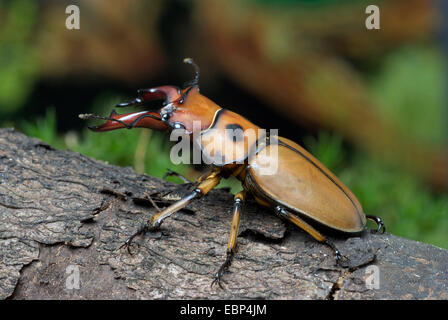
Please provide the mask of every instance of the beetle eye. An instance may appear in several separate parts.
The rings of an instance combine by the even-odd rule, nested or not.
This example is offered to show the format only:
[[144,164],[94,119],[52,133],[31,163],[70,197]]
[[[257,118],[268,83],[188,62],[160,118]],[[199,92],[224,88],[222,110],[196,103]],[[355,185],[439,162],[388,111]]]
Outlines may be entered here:
[[167,121],[170,117],[171,116],[167,113],[166,113],[164,114],[163,114],[161,118],[163,122],[164,121]]
[[185,126],[182,124],[178,122],[176,122],[175,124],[174,122],[173,128],[176,129],[185,129]]

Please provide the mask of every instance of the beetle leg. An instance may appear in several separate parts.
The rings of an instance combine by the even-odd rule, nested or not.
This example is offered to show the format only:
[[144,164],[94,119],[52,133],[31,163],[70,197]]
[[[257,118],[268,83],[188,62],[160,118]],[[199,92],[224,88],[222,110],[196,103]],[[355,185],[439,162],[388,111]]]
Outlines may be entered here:
[[134,238],[139,235],[142,234],[146,233],[146,224],[142,224],[137,231],[128,238],[119,248],[120,249],[125,247],[130,255],[132,255],[132,253],[130,250],[130,246]]
[[233,215],[230,234],[227,247],[226,254],[226,258],[224,262],[215,274],[214,279],[211,284],[211,288],[216,282],[222,290],[221,279],[225,271],[227,271],[231,264],[235,251],[237,243],[237,238],[240,220],[240,216],[245,199],[246,193],[245,189],[234,196],[234,204]]
[[377,225],[377,229],[376,232],[380,232],[383,233],[387,230],[386,229],[385,225],[383,221],[380,217],[373,215],[366,215],[366,219],[367,218],[374,221]]
[[215,171],[211,170],[208,170],[203,173],[193,182],[189,180],[180,174],[176,172],[169,169],[168,170],[168,171],[163,177],[164,180],[167,176],[176,176],[183,180],[185,184],[192,184],[194,188],[198,188],[197,187],[200,183],[206,179],[208,179],[210,175]]
[[334,252],[337,264],[340,264],[342,260],[348,259],[343,255],[341,253],[333,243],[328,240],[319,232],[309,224],[294,214],[289,212],[280,206],[276,206],[275,209],[277,215],[293,223],[305,231],[309,234],[316,240],[330,247]]
[[185,177],[177,172],[176,172],[172,170],[168,169],[167,172],[163,177],[163,179],[167,179],[165,178],[169,176],[174,176],[179,178],[185,183],[193,183],[193,182],[189,180]]
[[349,260],[345,256],[341,254],[339,250],[333,243],[326,239],[323,243],[330,247],[334,252],[336,260],[336,261],[340,265],[342,260]]
[[193,200],[202,197],[219,184],[221,177],[219,174],[219,171],[212,171],[200,184],[187,196],[174,203],[168,207],[152,216],[146,223],[127,239],[125,243],[119,248],[125,247],[130,252],[129,248],[134,238],[138,235],[143,234],[148,231],[152,232],[158,229],[164,220],[173,214],[186,206]]

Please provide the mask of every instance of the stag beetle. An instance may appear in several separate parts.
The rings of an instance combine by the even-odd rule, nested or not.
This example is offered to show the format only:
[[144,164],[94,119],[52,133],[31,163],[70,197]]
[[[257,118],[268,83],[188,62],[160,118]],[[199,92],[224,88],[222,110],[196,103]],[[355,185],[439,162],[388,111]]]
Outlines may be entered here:
[[[248,194],[252,195],[259,204],[271,208],[278,216],[291,222],[305,231],[318,241],[330,247],[334,252],[337,263],[345,258],[335,246],[316,227],[323,226],[350,235],[357,235],[365,229],[367,218],[376,222],[378,231],[385,231],[384,223],[379,217],[364,214],[360,203],[352,192],[329,170],[305,149],[291,140],[275,135],[261,133],[260,128],[238,114],[221,107],[200,93],[199,88],[199,68],[190,57],[183,60],[195,68],[195,78],[184,84],[183,89],[170,85],[138,90],[138,97],[131,101],[118,104],[117,107],[141,106],[147,101],[164,99],[163,107],[158,110],[152,110],[123,114],[118,114],[113,110],[108,118],[92,114],[80,114],[81,119],[102,119],[107,121],[101,125],[88,127],[92,130],[100,132],[122,128],[142,127],[162,131],[183,130],[191,139],[211,165],[211,169],[196,180],[196,188],[187,196],[152,216],[145,225],[132,235],[124,244],[128,249],[135,235],[158,229],[164,220],[194,200],[202,197],[219,184],[221,179],[233,176],[241,181],[243,190],[234,196],[233,218],[224,262],[215,274],[212,284],[216,283],[221,286],[222,276],[231,264],[236,248],[239,223],[243,204]],[[263,163],[276,164],[275,174],[263,174]],[[249,135],[240,134],[252,129],[255,134]],[[194,121],[200,121],[198,125],[194,133]],[[234,131],[239,129],[239,134],[228,134]],[[209,143],[217,140],[225,143]]]

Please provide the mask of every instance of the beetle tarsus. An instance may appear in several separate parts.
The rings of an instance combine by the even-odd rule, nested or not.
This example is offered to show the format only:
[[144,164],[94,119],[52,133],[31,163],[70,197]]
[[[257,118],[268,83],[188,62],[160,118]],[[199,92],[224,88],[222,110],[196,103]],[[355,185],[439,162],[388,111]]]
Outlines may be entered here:
[[126,248],[129,254],[132,255],[130,248],[133,240],[136,236],[146,233],[147,229],[147,225],[146,224],[142,224],[139,229],[126,240],[119,248],[119,249]]
[[126,248],[129,254],[132,255],[130,248],[132,244],[134,238],[139,235],[143,235],[147,232],[151,232],[156,230],[160,227],[160,223],[156,224],[156,223],[149,224],[147,223],[143,223],[136,232],[129,237],[119,248],[119,249]]
[[182,175],[172,170],[168,169],[164,176],[163,175],[163,179],[165,179],[169,176],[173,176],[177,177],[183,181],[184,183],[189,184],[194,183]]
[[367,218],[373,221],[377,224],[377,229],[374,231],[377,232],[383,233],[387,230],[386,229],[385,225],[383,221],[380,217],[373,215],[366,215],[366,219]]
[[212,288],[214,284],[218,284],[220,288],[224,290],[223,286],[222,285],[222,277],[224,273],[228,270],[231,264],[232,260],[234,254],[232,250],[228,250],[230,251],[227,251],[226,258],[225,262],[224,262],[215,274],[215,277],[211,284],[211,286]]
[[222,285],[222,277],[223,273],[219,271],[215,274],[215,277],[213,281],[212,282],[210,287],[213,288],[213,285],[218,284],[219,287],[223,290],[224,290],[224,287]]
[[346,256],[342,254],[338,248],[331,242],[329,240],[325,240],[324,243],[332,249],[334,253],[336,261],[337,264],[343,266],[343,261],[347,261],[349,260]]

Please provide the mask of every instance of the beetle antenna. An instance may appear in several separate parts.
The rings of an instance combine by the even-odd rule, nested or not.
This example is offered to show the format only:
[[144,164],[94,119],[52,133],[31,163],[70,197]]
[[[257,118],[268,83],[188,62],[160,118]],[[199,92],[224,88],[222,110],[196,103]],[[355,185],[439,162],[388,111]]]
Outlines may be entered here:
[[183,62],[187,64],[189,64],[193,66],[195,70],[195,76],[193,80],[187,81],[184,85],[184,87],[191,86],[199,86],[199,82],[200,70],[198,66],[194,61],[193,59],[188,57],[189,58],[184,58]]

